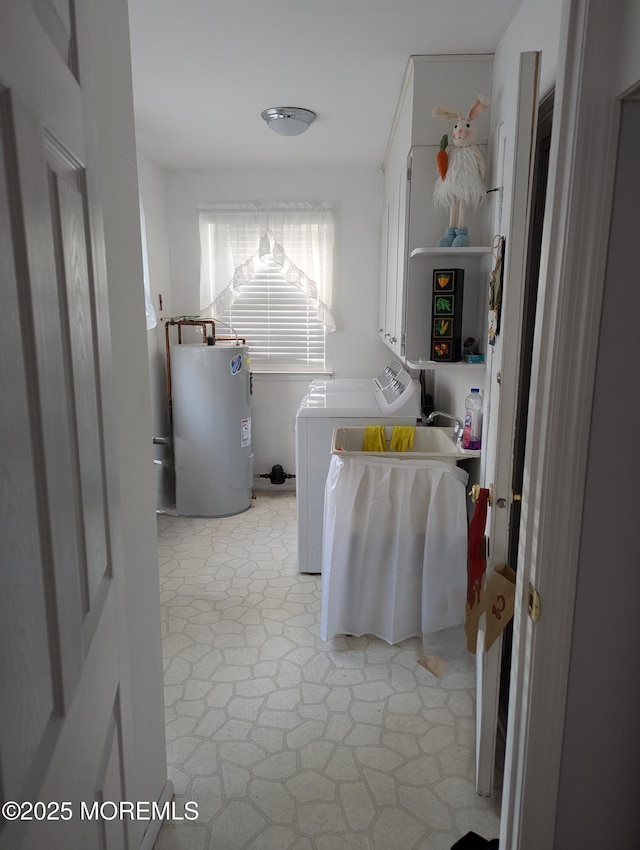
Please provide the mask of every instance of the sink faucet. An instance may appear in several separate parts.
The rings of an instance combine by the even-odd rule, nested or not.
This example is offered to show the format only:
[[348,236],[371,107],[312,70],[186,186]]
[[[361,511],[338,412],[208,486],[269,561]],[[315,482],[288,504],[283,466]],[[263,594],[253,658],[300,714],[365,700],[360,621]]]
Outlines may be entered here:
[[423,420],[425,425],[430,425],[437,416],[452,420],[454,424],[454,437],[457,443],[462,440],[463,432],[463,425],[461,421],[451,414],[441,411],[433,411]]

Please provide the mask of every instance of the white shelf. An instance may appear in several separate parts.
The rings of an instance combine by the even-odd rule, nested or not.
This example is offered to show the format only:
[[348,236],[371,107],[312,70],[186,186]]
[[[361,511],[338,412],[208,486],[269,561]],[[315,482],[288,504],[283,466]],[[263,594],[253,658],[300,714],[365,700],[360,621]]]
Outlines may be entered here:
[[471,257],[479,257],[491,254],[492,250],[491,246],[487,247],[478,247],[472,246],[464,248],[442,247],[419,247],[412,250],[410,254],[410,258],[420,258],[452,256]]
[[477,363],[470,363],[464,360],[455,362],[441,362],[424,359],[414,360],[405,360],[407,366],[413,369],[430,371],[435,370],[443,370],[461,368],[468,370],[483,370],[487,362]]

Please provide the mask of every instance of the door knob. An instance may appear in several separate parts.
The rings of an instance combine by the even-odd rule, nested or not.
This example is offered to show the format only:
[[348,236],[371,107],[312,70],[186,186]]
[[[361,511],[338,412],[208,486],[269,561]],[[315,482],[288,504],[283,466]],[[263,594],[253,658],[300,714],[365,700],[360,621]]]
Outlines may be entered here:
[[[474,484],[471,489],[469,494],[474,504],[478,503],[480,496],[481,486],[478,484]],[[488,501],[489,506],[493,506],[493,483],[491,483],[488,488],[489,492]]]

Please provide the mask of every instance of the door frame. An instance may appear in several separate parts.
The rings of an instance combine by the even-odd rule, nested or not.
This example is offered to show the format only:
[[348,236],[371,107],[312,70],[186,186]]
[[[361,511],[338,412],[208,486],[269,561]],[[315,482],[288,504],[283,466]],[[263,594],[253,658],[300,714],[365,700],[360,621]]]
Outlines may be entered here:
[[[513,493],[521,494],[524,470],[524,458],[526,446],[526,432],[532,363],[534,325],[541,256],[541,245],[546,196],[555,89],[540,100],[533,163],[530,222],[527,237],[527,258],[525,275],[519,374],[514,432],[514,452],[512,486]],[[506,741],[513,627],[511,621],[503,631],[498,699],[498,734],[502,739],[503,748]],[[507,563],[516,569],[518,558],[518,545],[522,504],[520,500],[511,502],[508,539]]]
[[[523,332],[522,324],[528,256],[528,243],[539,93],[540,52],[531,51],[520,53],[517,100],[517,112],[514,122],[514,156],[511,194],[512,200],[508,233],[505,271],[509,292],[504,304],[500,348],[496,347],[496,357],[490,356],[488,376],[489,441],[495,448],[485,461],[484,480],[493,484],[493,506],[489,511],[490,569],[507,562],[512,499],[511,488],[514,464],[515,424],[518,399],[519,371]],[[484,648],[485,632],[482,626],[479,631],[476,658],[477,705],[476,714],[476,792],[489,797],[493,792],[498,724],[499,694],[503,640],[501,635],[487,652]]]
[[[554,120],[534,346],[535,373],[531,384],[514,624],[514,637],[500,840],[501,846],[526,850],[553,846],[561,763],[582,518],[599,325],[601,315],[619,123],[619,62],[601,63],[601,56],[620,57],[624,8],[598,0],[568,0],[563,7]],[[527,615],[529,581],[539,590],[543,614],[535,626]]]

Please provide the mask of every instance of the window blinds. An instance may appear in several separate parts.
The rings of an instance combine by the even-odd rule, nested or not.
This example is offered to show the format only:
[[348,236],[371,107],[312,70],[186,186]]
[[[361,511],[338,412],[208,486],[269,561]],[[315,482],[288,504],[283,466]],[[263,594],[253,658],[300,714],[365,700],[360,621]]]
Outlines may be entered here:
[[336,327],[327,301],[330,297],[333,243],[333,213],[328,207],[313,208],[310,204],[276,204],[263,207],[244,205],[218,205],[202,208],[199,216],[202,254],[201,273],[201,304],[204,312],[232,326],[239,335],[246,338],[251,351],[252,369],[259,371],[323,371],[325,366],[325,335]]
[[253,371],[323,371],[325,363],[325,338],[324,327],[317,319],[313,304],[308,297],[283,277],[280,267],[270,260],[258,271],[253,279],[237,286],[237,297],[233,304],[220,318],[234,327],[239,335],[246,338],[250,347],[251,367]]

